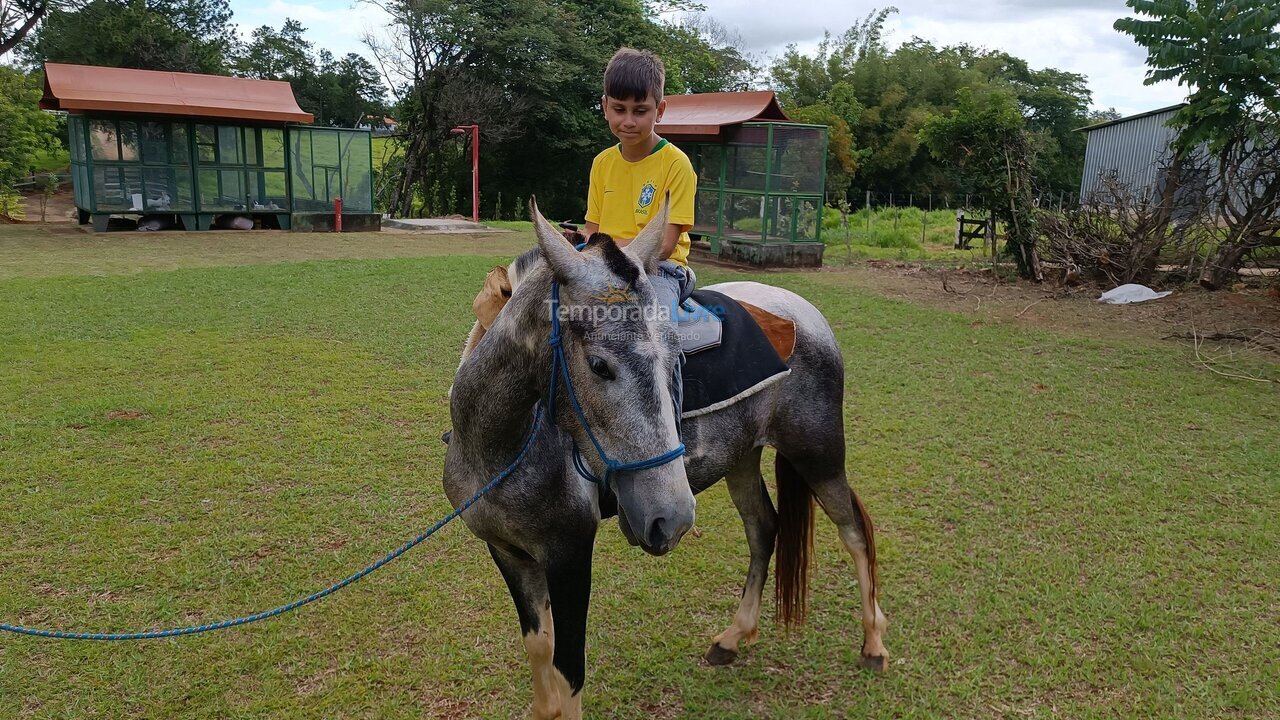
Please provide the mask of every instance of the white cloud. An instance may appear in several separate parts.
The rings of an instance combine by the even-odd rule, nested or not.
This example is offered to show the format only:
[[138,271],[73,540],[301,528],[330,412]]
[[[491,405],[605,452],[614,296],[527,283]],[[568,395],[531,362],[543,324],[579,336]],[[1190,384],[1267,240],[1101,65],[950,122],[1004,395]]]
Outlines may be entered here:
[[[1087,75],[1096,108],[1114,107],[1127,115],[1181,102],[1186,90],[1171,83],[1143,87],[1145,53],[1131,39],[1112,30],[1112,22],[1128,12],[1123,0],[969,0],[963,3],[943,3],[920,0],[886,0],[878,5],[842,0],[810,0],[780,4],[775,0],[702,0],[711,16],[741,36],[747,50],[767,58],[781,54],[788,43],[795,43],[802,51],[813,52],[825,29],[837,35],[876,9],[892,3],[901,9],[888,22],[886,40],[893,46],[916,35],[940,45],[965,43],[1004,51],[1027,60],[1034,68],[1051,67]],[[368,32],[381,35],[389,17],[378,7],[349,0],[270,0],[266,3],[249,0],[233,0],[234,19],[244,37],[261,24],[279,28],[286,17],[298,20],[307,28],[306,39],[338,56],[352,51],[371,57],[361,38]]]
[[1121,113],[1135,113],[1180,102],[1185,96],[1184,89],[1170,83],[1149,87],[1143,86],[1145,53],[1131,39],[1112,30],[1113,21],[1129,12],[1122,0],[972,0],[962,3],[941,3],[918,0],[888,0],[880,5],[851,3],[846,0],[815,0],[788,4],[782,13],[777,3],[764,0],[703,0],[709,15],[740,35],[749,52],[778,56],[788,43],[796,43],[801,51],[813,52],[826,29],[836,36],[859,21],[869,13],[891,2],[901,10],[886,23],[886,41],[893,46],[916,35],[939,45],[965,43],[1004,51],[1028,61],[1034,68],[1051,67],[1087,75],[1097,108],[1116,107]]

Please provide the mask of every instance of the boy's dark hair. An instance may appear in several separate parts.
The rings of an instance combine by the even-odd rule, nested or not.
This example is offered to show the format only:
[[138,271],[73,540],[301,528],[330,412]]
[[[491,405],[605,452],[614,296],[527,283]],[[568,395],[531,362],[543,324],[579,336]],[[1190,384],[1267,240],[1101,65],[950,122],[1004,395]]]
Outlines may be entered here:
[[625,47],[617,51],[610,61],[606,69],[604,79],[604,94],[610,99],[641,101],[651,97],[655,103],[662,101],[665,82],[665,70],[662,60],[652,52]]

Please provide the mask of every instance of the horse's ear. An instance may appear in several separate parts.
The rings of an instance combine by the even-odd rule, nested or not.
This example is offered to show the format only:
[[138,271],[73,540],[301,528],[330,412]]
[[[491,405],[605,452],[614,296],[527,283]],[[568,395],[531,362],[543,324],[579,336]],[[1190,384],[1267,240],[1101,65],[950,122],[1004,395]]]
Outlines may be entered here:
[[585,261],[573,245],[539,212],[535,198],[530,197],[530,215],[533,223],[538,244],[557,280],[566,284],[583,271]]
[[666,258],[661,257],[661,249],[669,220],[670,191],[665,196],[659,213],[651,220],[631,242],[626,245],[625,250],[647,273],[654,273],[660,261]]

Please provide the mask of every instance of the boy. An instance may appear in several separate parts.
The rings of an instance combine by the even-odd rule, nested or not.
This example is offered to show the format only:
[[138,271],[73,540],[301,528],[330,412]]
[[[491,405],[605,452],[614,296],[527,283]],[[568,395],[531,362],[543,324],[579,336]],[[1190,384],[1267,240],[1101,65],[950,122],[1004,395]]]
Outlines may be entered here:
[[585,236],[601,231],[611,236],[621,247],[629,243],[657,212],[668,192],[671,209],[662,247],[662,258],[658,273],[650,278],[661,307],[671,311],[694,290],[695,278],[687,263],[690,247],[687,231],[692,227],[697,179],[687,155],[655,133],[653,128],[666,109],[664,97],[665,71],[661,59],[649,52],[623,47],[613,57],[605,70],[602,107],[611,132],[620,142],[596,155],[591,168]]

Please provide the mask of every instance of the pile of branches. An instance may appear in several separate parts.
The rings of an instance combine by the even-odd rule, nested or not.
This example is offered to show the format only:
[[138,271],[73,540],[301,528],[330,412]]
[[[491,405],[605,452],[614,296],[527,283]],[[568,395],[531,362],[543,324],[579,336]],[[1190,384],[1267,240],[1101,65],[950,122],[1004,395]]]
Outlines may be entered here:
[[1192,267],[1200,255],[1205,235],[1194,230],[1205,213],[1207,201],[1200,172],[1182,161],[1170,161],[1161,167],[1162,187],[1152,191],[1136,192],[1126,184],[1113,177],[1104,178],[1101,187],[1075,208],[1060,212],[1048,209],[1038,210],[1036,219],[1041,259],[1065,269],[1066,278],[1112,287],[1128,283],[1150,284],[1161,262]]
[[1209,179],[1207,195],[1208,212],[1201,218],[1201,231],[1206,235],[1213,250],[1200,274],[1199,283],[1211,291],[1230,285],[1240,267],[1266,249],[1280,247],[1280,117],[1274,123],[1260,121],[1239,132],[1209,161],[1204,161]]

